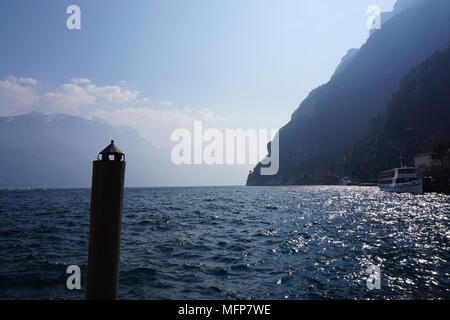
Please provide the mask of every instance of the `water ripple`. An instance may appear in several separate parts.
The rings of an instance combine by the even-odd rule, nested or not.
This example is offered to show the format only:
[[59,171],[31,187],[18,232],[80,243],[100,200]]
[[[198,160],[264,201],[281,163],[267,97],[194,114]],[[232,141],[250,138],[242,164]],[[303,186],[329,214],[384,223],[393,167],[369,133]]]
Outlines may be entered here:
[[[450,233],[449,228],[450,196],[435,194],[416,195],[383,193],[376,188],[322,186],[300,187],[147,188],[128,188],[125,193],[121,256],[120,299],[321,299],[325,298],[368,299],[450,299]],[[0,299],[83,299],[83,291],[70,291],[65,288],[66,266],[74,264],[80,265],[83,276],[86,272],[90,190],[86,189],[60,190],[0,190]],[[381,289],[369,291],[366,286],[367,268],[374,264],[381,267]]]

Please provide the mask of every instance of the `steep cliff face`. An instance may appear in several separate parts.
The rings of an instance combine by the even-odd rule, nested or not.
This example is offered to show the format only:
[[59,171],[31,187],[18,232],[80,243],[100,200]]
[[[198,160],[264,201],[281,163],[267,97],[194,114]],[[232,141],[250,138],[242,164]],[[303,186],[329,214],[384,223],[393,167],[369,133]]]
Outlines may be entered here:
[[358,52],[359,50],[355,48],[348,50],[347,52],[341,60],[341,61],[337,68],[333,76],[334,77],[338,74],[343,70],[344,70],[347,65],[351,62]]
[[374,128],[370,134],[357,144],[343,165],[343,172],[361,180],[370,180],[375,178],[378,172],[398,165],[398,158],[401,154],[410,164],[415,154],[433,150],[436,146],[450,138],[450,42],[445,49],[437,52],[425,61],[411,70],[401,82],[399,90],[394,93],[386,111],[382,116],[374,119]]
[[392,95],[398,88],[400,81],[410,69],[428,57],[436,50],[443,47],[450,38],[450,0],[424,0],[396,14],[383,24],[383,28],[373,33],[365,44],[355,53],[353,57],[338,69],[329,82],[313,90],[293,114],[290,122],[280,130],[280,170],[276,176],[260,176],[260,163],[247,178],[247,185],[312,184],[327,183],[327,176],[334,168],[336,164],[343,161],[347,153],[351,151],[354,144],[368,133],[371,119],[378,113],[384,110]]
[[[420,4],[429,0],[398,0],[395,4],[393,10],[390,12],[383,12],[381,15],[381,24],[383,25],[391,19],[391,18],[409,8]],[[370,32],[370,34],[374,33],[377,30],[373,29]]]

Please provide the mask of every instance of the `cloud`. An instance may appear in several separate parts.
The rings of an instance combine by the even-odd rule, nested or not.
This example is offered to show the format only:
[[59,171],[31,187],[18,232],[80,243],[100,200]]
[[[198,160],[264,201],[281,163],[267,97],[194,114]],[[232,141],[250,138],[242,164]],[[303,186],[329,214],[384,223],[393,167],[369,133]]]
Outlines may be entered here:
[[10,75],[10,76],[7,77],[7,80],[18,84],[29,86],[34,86],[38,84],[39,82],[38,80],[31,78],[19,78]]
[[139,96],[139,92],[125,87],[126,82],[121,81],[119,85],[107,85],[103,86],[97,85],[87,78],[75,78],[50,90],[40,86],[40,81],[32,78],[22,78],[10,76],[4,80],[0,80],[0,115],[9,116],[17,115],[33,111],[40,111],[46,113],[67,113],[89,118],[97,117],[117,126],[127,126],[135,129],[145,138],[156,146],[166,146],[171,145],[170,137],[173,130],[180,128],[192,128],[194,121],[199,120],[203,121],[205,126],[216,124],[223,119],[217,116],[208,108],[191,109],[177,107],[175,103],[168,101],[155,102],[152,107],[149,98]]
[[71,81],[72,83],[79,84],[87,84],[91,83],[91,80],[86,78],[72,78]]
[[0,114],[9,115],[15,115],[27,112],[29,108],[36,104],[39,100],[39,96],[35,93],[35,87],[38,83],[37,80],[30,78],[17,78],[13,76],[9,76],[4,80],[0,80]]
[[158,102],[158,105],[165,106],[172,106],[174,105],[173,102],[169,101],[162,101]]
[[95,96],[90,94],[82,87],[76,84],[68,83],[60,86],[56,91],[52,92],[45,93],[41,98],[41,103],[45,108],[47,110],[58,110],[58,112],[79,112],[79,108],[84,106],[88,106],[96,104],[97,100]]
[[206,108],[201,108],[196,112],[198,116],[198,117],[208,122],[214,122],[223,120],[227,120],[224,118],[222,118],[215,115],[210,109]]
[[81,114],[86,111],[83,108],[90,107],[114,106],[119,107],[138,102],[148,102],[148,98],[138,99],[139,91],[127,89],[122,85],[112,85],[100,86],[93,83],[90,79],[84,78],[72,78],[69,83],[64,83],[54,89],[43,92],[39,86],[39,81],[32,78],[21,78],[13,76],[9,76],[4,80],[0,80],[0,115],[15,115],[33,111],[38,111],[50,113],[67,112],[65,113]]
[[88,84],[85,88],[88,93],[96,97],[105,99],[112,102],[120,104],[128,103],[136,101],[138,95],[138,91],[126,89],[119,86],[107,86],[99,87],[93,84]]
[[138,131],[142,136],[154,145],[159,147],[171,145],[170,137],[172,132],[176,129],[181,128],[191,129],[195,120],[202,120],[206,125],[223,119],[215,116],[211,110],[204,108],[193,111],[186,108],[163,108],[165,109],[137,107],[135,108],[127,108],[115,110],[99,110],[92,114],[92,116],[102,119],[116,126],[126,126],[131,127]]

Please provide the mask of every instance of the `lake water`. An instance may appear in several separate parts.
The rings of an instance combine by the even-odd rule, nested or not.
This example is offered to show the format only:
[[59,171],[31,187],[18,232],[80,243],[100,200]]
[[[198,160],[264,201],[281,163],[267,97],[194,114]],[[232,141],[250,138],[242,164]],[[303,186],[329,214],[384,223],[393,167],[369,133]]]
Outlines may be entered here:
[[[438,194],[413,195],[384,193],[373,187],[310,186],[293,187],[237,187],[137,188],[126,189],[124,203],[119,298],[124,299],[324,299],[450,299],[450,196]],[[89,220],[90,189],[56,189],[52,190],[0,190],[0,299],[84,299]],[[75,264],[82,268],[82,290],[67,290],[66,285],[66,267]],[[369,290],[367,286],[367,267],[378,264],[381,272],[381,288]]]

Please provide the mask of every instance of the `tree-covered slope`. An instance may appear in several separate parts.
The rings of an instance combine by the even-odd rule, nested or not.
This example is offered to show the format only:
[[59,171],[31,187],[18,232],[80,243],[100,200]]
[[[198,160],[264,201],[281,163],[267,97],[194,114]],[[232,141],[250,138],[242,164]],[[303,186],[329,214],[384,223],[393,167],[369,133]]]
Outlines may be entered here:
[[399,90],[394,93],[385,113],[374,120],[374,126],[371,133],[356,146],[345,163],[343,169],[346,174],[351,175],[361,180],[373,179],[379,171],[396,166],[398,166],[398,158],[401,154],[411,165],[415,154],[431,151],[438,144],[450,138],[450,42],[446,48],[437,52],[409,72],[401,82]]

